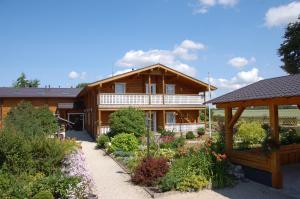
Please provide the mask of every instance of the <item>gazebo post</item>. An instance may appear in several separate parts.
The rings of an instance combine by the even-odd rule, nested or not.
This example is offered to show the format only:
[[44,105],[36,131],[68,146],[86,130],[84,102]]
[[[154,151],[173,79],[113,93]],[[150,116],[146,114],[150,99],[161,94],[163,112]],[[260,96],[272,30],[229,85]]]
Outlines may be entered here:
[[[271,162],[272,182],[272,186],[276,188],[282,188],[282,176],[280,158],[280,151],[278,150],[274,151],[272,151],[271,156]],[[271,133],[271,137],[274,142],[278,145],[280,144],[279,137],[279,129],[278,110],[278,105],[272,104],[270,104],[269,107],[270,121]]]
[[232,150],[233,148],[233,127],[229,125],[232,118],[232,107],[228,106],[226,106],[225,109],[225,150],[228,155]]

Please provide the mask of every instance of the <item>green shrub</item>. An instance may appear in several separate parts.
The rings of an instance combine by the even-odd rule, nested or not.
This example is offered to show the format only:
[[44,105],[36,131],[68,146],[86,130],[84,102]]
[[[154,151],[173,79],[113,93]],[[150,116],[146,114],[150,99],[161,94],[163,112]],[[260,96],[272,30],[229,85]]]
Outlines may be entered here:
[[33,166],[34,164],[32,156],[32,146],[29,140],[28,141],[24,135],[13,132],[15,131],[10,132],[7,130],[0,132],[0,169],[5,170],[5,171],[10,173],[17,174],[24,172],[29,172],[33,170]]
[[110,146],[113,152],[119,150],[126,152],[131,152],[137,149],[138,149],[138,141],[136,137],[132,134],[121,133],[112,138],[111,142],[111,146]]
[[205,134],[205,128],[201,127],[200,126],[197,130],[197,133],[199,137]]
[[65,144],[69,143],[67,142],[63,142],[58,139],[49,139],[42,137],[37,137],[37,138],[31,141],[32,149],[32,157],[34,160],[34,166],[36,171],[46,173],[44,174],[49,175],[60,169],[61,163],[62,161],[69,149],[69,147],[65,148]]
[[219,148],[215,146],[220,144],[215,144],[210,140],[205,143],[205,147],[196,152],[192,153],[188,155],[175,160],[172,165],[169,171],[161,180],[159,186],[162,191],[168,191],[173,189],[177,190],[186,191],[201,189],[206,186],[208,182],[212,182],[212,186],[216,188],[224,187],[233,184],[233,178],[228,172],[229,164],[225,154],[221,154],[213,150],[213,148]]
[[256,122],[244,122],[244,121],[240,123],[236,134],[235,135],[235,139],[239,140],[242,142],[237,146],[244,148],[248,148],[254,145],[261,144],[266,134],[265,130],[262,128],[260,123]]
[[300,134],[299,132],[297,133],[296,129],[292,128],[282,128],[281,132],[280,133],[280,143],[284,145],[292,144],[296,143],[300,143]]
[[146,154],[145,151],[142,151],[138,150],[134,152],[133,151],[133,155],[128,157],[129,158],[125,160],[125,163],[128,169],[132,172],[140,165],[141,161],[145,158]]
[[104,134],[103,134],[99,136],[98,135],[97,142],[97,147],[100,148],[105,148],[105,144],[109,142],[110,142],[110,140],[108,136]]
[[159,130],[159,132],[161,135],[162,136],[170,136],[174,137],[175,136],[175,132],[163,129],[161,130]]
[[111,114],[109,119],[110,131],[109,136],[112,137],[118,134],[123,133],[132,134],[133,132],[136,137],[140,137],[145,134],[146,128],[145,118],[145,114],[143,111],[133,108],[125,108],[127,109],[122,109],[115,112]]
[[178,183],[177,188],[180,191],[197,191],[202,189],[206,187],[208,184],[209,183],[203,176],[191,175],[192,176],[187,176],[183,178],[181,182]]
[[185,144],[185,139],[183,137],[175,138],[168,136],[169,137],[173,139],[168,139],[163,141],[160,145],[161,148],[169,148],[176,149],[180,147],[183,147]]
[[20,102],[17,106],[11,109],[4,121],[4,127],[10,130],[14,130],[19,133],[22,133],[29,137],[33,137],[38,136],[53,134],[57,131],[58,127],[57,121],[55,117],[48,107],[44,107],[36,108],[30,103],[26,102]]
[[[176,160],[175,161],[172,165],[170,171],[165,175],[167,176],[163,177],[160,183],[160,187],[162,191],[168,191],[172,189],[180,190],[179,189],[179,184],[184,182],[185,181],[191,176],[196,175],[196,176],[200,176],[205,179],[210,179],[211,175],[211,164],[209,155],[207,155],[204,151],[200,151],[199,153],[185,157],[180,158]],[[193,189],[195,188],[191,187],[189,188]],[[184,185],[186,185],[185,182]]]
[[186,134],[186,139],[194,139],[195,137],[194,133],[192,131],[188,131]]
[[172,149],[168,148],[164,149],[165,148],[157,150],[154,154],[155,157],[162,157],[168,160],[172,160],[175,156],[176,155],[176,151]]
[[54,199],[53,194],[52,196],[51,192],[47,191],[42,191],[40,192],[33,197],[32,199]]

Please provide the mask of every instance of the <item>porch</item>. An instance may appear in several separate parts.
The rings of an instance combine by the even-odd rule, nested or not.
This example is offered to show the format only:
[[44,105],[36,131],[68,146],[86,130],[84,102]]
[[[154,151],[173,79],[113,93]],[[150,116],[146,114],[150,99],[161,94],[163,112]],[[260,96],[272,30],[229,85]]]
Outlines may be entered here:
[[[151,118],[151,130],[155,132],[160,131],[158,130],[163,129],[177,133],[185,133],[192,130],[195,134],[198,128],[205,128],[206,125],[205,118],[201,120],[200,115],[200,110],[145,110],[145,121]],[[101,110],[100,112],[101,124],[98,129],[98,134],[105,134],[110,131],[109,124],[109,116],[115,111],[105,111]],[[201,111],[205,114],[205,108]]]

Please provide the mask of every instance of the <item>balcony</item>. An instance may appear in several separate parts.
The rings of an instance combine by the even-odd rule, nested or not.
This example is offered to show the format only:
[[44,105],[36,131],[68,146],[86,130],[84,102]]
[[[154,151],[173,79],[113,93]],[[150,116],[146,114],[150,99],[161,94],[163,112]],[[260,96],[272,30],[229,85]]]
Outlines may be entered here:
[[162,106],[183,105],[189,105],[196,106],[203,105],[204,101],[204,97],[201,95],[191,95],[193,94],[185,95],[169,95],[157,94],[153,95],[143,94],[126,94],[100,93],[102,94],[98,94],[98,105],[101,106],[111,105],[122,106],[159,106],[164,105]]

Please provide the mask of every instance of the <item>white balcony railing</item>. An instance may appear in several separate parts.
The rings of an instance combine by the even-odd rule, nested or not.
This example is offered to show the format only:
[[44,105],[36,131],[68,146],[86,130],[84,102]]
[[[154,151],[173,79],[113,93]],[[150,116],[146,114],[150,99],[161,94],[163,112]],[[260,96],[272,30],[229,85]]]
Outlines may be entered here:
[[[178,123],[174,124],[165,124],[165,130],[172,131],[178,133],[180,132],[185,133],[189,131],[192,131],[196,133],[198,128],[202,127],[203,128],[204,128],[204,124],[184,123]],[[108,126],[101,126],[100,129],[100,134],[105,134],[109,132],[110,131],[110,127]]]
[[173,124],[166,124],[165,127],[166,130],[176,132],[181,132],[185,133],[189,131],[196,132],[198,128],[202,127],[203,128],[204,128],[204,124],[200,124],[196,123],[198,124],[188,123],[177,123]]
[[100,136],[102,134],[106,134],[110,131],[110,127],[108,126],[101,126],[100,129]]
[[158,94],[154,95],[142,94],[99,94],[98,97],[98,105],[185,105],[183,104],[190,105],[200,105],[204,103],[204,97],[200,95],[166,95]]

